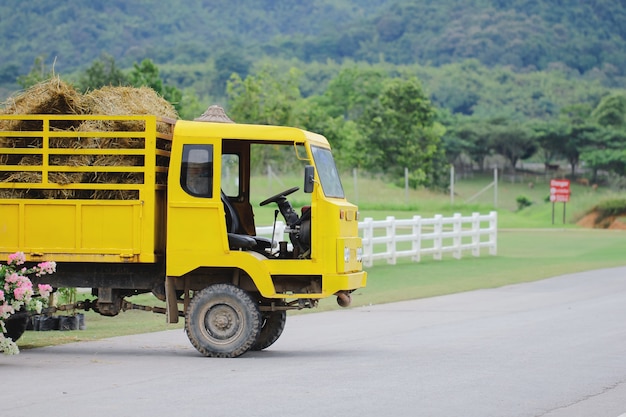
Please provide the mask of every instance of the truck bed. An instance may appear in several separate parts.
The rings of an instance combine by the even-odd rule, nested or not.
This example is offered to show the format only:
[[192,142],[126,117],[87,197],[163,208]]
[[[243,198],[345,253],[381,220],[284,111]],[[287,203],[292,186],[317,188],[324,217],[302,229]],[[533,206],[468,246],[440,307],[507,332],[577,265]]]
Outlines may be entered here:
[[151,116],[41,115],[0,115],[0,259],[6,259],[8,254],[20,251],[25,253],[29,261],[53,260],[59,262],[108,262],[151,263],[158,262],[164,254],[167,174],[174,121]]

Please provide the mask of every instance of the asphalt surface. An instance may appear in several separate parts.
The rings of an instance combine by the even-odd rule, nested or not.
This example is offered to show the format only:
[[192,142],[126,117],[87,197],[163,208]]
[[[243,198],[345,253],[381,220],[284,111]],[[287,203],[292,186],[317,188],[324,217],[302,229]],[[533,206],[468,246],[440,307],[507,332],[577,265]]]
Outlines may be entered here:
[[283,337],[266,351],[249,353],[237,359],[205,359],[194,350],[182,329],[23,351],[17,356],[0,356],[0,416],[117,416],[350,416],[577,417],[625,417],[626,406],[626,267],[570,275],[531,283],[399,303],[288,317]]

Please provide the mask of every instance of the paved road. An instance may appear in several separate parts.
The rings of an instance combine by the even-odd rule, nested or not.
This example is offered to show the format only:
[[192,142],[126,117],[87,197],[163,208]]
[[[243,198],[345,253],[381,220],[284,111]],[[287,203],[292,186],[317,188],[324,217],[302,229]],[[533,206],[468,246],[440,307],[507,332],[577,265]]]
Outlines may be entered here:
[[290,317],[283,337],[267,351],[251,353],[237,359],[211,359],[198,356],[182,330],[178,330],[23,351],[16,357],[0,356],[0,415],[13,417],[54,416],[269,416],[353,416],[574,417],[578,416],[617,417],[626,413],[626,267],[570,275],[533,283],[393,304]]

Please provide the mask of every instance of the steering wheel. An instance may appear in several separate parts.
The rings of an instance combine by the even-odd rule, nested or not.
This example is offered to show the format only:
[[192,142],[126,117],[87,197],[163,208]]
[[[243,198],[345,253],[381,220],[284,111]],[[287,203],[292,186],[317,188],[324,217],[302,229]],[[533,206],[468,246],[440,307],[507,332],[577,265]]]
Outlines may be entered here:
[[273,202],[279,202],[277,201],[299,190],[299,187],[296,186],[285,191],[268,198],[260,203],[260,206],[264,206]]

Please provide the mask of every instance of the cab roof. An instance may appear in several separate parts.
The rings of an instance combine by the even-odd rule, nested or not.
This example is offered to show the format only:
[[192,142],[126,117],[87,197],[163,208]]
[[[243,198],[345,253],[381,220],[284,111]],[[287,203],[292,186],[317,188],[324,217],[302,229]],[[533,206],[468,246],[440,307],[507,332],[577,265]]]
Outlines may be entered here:
[[306,142],[323,147],[329,148],[330,146],[327,140],[324,136],[298,128],[281,126],[229,123],[177,120],[175,126],[175,136],[196,137],[206,137],[241,140],[261,143],[265,142],[270,143],[302,143]]

